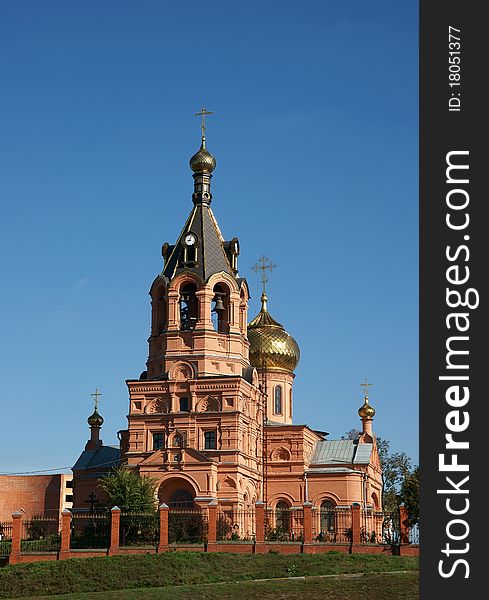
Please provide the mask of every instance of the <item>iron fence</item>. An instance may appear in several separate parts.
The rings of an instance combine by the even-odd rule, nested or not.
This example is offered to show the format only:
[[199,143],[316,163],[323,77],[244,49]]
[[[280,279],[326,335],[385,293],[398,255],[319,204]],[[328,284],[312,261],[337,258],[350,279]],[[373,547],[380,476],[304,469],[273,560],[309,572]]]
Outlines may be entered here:
[[275,510],[268,510],[265,522],[265,540],[281,542],[290,541],[303,541],[304,537],[304,514],[302,508],[289,507],[291,508],[275,508]]
[[249,541],[254,539],[255,533],[255,513],[253,508],[243,509],[220,507],[217,514],[217,523],[216,528],[217,540],[224,541]]
[[145,513],[127,512],[122,512],[120,518],[119,543],[121,547],[128,546],[157,546],[159,541],[159,516],[158,512]]
[[10,554],[11,550],[12,528],[13,525],[11,521],[9,522],[0,522],[0,556],[6,556]]
[[381,536],[380,543],[387,545],[398,545],[400,542],[400,520],[398,510],[391,513],[378,513],[381,517]]
[[41,552],[58,552],[60,544],[59,522],[58,518],[38,516],[22,522],[21,551],[26,553]]
[[[362,509],[360,513],[360,542],[364,544],[375,544],[388,543],[384,535],[384,519],[388,517],[390,520],[390,513],[384,513],[381,511],[375,511],[371,508]],[[398,518],[397,520],[397,530],[398,528]]]
[[312,526],[312,536],[313,540],[318,542],[341,543],[351,543],[352,539],[352,520],[350,507],[336,507],[332,509],[313,509]]
[[208,527],[208,520],[207,515],[197,508],[192,509],[178,508],[170,508],[168,516],[168,537],[169,543],[202,543],[207,541]]
[[87,513],[76,513],[72,513],[70,547],[72,549],[90,549],[109,548],[110,542],[111,518],[110,513],[106,512],[101,513],[99,512],[91,514]]
[[419,523],[414,523],[416,524],[411,525],[409,529],[409,543],[412,544],[419,545]]

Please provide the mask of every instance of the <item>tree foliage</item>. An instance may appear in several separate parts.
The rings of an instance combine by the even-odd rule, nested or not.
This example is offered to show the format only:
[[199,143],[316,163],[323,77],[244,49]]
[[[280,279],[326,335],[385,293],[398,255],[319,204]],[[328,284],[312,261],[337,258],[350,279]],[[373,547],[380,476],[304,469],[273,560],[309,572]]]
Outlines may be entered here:
[[108,497],[107,505],[109,509],[115,506],[119,507],[122,511],[131,512],[150,512],[156,510],[156,497],[157,481],[148,477],[141,477],[136,473],[125,466],[121,466],[114,469],[106,476],[101,479],[99,483],[99,487]]
[[410,526],[419,522],[419,468],[417,465],[404,479],[401,486],[400,495],[400,499],[405,505],[407,509]]

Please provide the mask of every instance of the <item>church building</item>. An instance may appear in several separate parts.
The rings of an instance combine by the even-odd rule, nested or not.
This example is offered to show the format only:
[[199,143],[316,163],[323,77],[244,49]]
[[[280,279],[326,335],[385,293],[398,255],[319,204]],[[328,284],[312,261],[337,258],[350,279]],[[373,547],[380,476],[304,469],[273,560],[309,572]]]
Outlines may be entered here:
[[[237,237],[224,237],[212,209],[211,181],[217,162],[206,146],[205,126],[203,121],[200,149],[189,159],[194,181],[190,212],[176,241],[162,245],[163,266],[150,288],[152,314],[147,369],[136,379],[128,379],[129,404],[127,430],[119,432],[120,447],[103,446],[99,435],[103,420],[97,409],[89,418],[91,437],[74,468],[74,509],[87,509],[87,497],[103,503],[103,494],[96,484],[100,477],[121,461],[141,475],[158,480],[158,501],[172,507],[205,507],[213,500],[224,506],[247,509],[260,500],[274,511],[302,506],[308,501],[317,509],[342,508],[358,503],[365,509],[380,511],[382,504],[381,468],[372,423],[375,412],[366,393],[358,413],[361,427],[357,439],[328,440],[327,433],[304,424],[294,424],[294,373],[301,356],[297,342],[270,314],[265,286],[261,298],[261,310],[250,322],[248,312],[250,294],[247,282],[238,272],[240,245]],[[266,269],[274,266],[263,256],[257,266],[266,281]]]

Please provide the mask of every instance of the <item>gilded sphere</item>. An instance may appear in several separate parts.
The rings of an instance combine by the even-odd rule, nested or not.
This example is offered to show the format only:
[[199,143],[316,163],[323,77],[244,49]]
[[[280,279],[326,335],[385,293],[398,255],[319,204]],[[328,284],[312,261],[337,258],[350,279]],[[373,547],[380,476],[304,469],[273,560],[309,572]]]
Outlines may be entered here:
[[359,408],[358,413],[361,418],[366,418],[371,419],[374,417],[376,410],[369,404],[367,396],[365,400],[364,404]]
[[94,410],[93,414],[92,415],[88,417],[87,421],[90,427],[101,427],[104,421],[103,417],[99,414],[97,410]]
[[288,372],[293,372],[299,362],[300,356],[300,352],[298,344],[290,334],[286,332],[282,325],[274,320],[269,314],[266,308],[266,297],[262,298],[262,309],[255,319],[248,325],[247,334],[250,343],[249,354],[250,364],[257,369],[269,369]]
[[215,169],[216,165],[216,160],[207,150],[204,142],[201,147],[197,153],[192,156],[189,162],[192,171],[197,172],[206,172],[211,173]]

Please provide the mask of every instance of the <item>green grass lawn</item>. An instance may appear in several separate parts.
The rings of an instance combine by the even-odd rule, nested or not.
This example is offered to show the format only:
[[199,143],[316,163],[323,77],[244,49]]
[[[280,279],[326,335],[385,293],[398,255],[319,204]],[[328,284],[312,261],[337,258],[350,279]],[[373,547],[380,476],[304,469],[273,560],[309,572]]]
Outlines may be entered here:
[[[0,598],[37,598],[65,594],[66,600],[90,599],[173,598],[231,598],[240,595],[244,598],[287,598],[297,597],[299,588],[303,598],[313,597],[330,598],[358,598],[365,593],[365,585],[377,582],[380,593],[372,595],[380,600],[415,598],[418,561],[413,557],[329,554],[319,555],[250,555],[184,552],[174,552],[157,555],[122,556],[57,561],[8,566],[0,569]],[[252,582],[248,580],[341,574],[346,573],[365,573],[370,575],[358,578],[346,579],[342,578],[271,582]],[[330,595],[338,588],[343,588],[349,596]],[[387,582],[388,576],[390,595],[380,594]],[[408,573],[375,574],[390,571],[412,571]],[[221,582],[228,583],[209,586]],[[411,595],[399,595],[405,592]],[[409,579],[410,585],[404,584]]]

